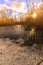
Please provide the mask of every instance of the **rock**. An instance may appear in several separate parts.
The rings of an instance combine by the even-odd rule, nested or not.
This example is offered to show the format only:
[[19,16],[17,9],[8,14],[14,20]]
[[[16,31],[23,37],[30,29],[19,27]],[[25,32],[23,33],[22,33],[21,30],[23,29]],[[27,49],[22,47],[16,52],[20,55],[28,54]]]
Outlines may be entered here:
[[40,65],[43,65],[43,63],[42,61]]

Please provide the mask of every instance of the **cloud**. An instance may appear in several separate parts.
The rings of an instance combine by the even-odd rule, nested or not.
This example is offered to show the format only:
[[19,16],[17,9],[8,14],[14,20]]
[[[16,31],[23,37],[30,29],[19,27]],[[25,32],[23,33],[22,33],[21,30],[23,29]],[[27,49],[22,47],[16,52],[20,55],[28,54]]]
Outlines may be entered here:
[[[5,9],[7,8],[15,11],[18,12],[22,13],[27,12],[26,8],[24,7],[26,6],[24,2],[15,2],[17,1],[13,2],[9,5],[11,6],[7,6],[4,2],[4,4],[0,4],[0,10]],[[10,2],[10,0],[5,0],[6,2]]]
[[[8,6],[4,3],[5,4],[0,4],[0,11],[3,11],[4,14],[4,11],[7,15],[8,13],[7,17],[9,14],[10,9],[11,10],[13,10],[10,15],[11,15],[11,17],[15,16],[15,14],[15,10],[18,14],[16,14],[17,15],[19,15],[19,12],[22,13],[26,13],[27,11],[25,7],[25,3],[23,2],[13,2],[13,4],[12,2],[10,6]],[[24,8],[25,8],[25,9],[24,10]],[[7,12],[6,13],[6,11],[7,11]],[[8,10],[9,10],[9,11],[8,11]]]
[[21,12],[22,13],[27,11],[25,10],[24,10],[26,5],[25,4],[24,2],[15,2],[11,3],[10,7],[11,9],[16,11],[17,12]]

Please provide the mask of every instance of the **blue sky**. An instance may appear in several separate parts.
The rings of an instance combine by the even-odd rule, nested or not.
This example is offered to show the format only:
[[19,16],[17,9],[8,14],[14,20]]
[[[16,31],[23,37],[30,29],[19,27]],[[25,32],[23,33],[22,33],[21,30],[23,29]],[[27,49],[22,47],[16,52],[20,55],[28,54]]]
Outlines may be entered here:
[[[19,1],[26,2],[26,0],[0,0],[0,4],[5,4],[10,5],[11,2],[17,1],[21,2]],[[39,2],[43,0],[33,0],[34,2],[39,1]]]

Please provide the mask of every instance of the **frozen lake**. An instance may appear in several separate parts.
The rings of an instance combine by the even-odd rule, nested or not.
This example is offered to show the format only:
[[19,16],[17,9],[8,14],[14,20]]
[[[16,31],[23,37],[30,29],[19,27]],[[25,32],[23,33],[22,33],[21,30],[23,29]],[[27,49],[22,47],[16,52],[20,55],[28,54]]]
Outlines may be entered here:
[[21,25],[17,25],[13,26],[0,26],[0,37],[3,36],[7,35],[5,36],[10,36],[13,35],[11,36],[16,35],[22,35],[24,32],[24,27]]

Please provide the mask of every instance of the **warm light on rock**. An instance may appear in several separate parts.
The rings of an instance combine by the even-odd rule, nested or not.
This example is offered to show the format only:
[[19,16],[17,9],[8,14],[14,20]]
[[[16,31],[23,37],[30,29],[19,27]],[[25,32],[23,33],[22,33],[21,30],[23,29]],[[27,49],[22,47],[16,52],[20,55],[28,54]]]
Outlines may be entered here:
[[30,35],[34,35],[35,31],[35,28],[32,28],[30,32]]

